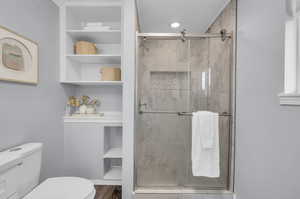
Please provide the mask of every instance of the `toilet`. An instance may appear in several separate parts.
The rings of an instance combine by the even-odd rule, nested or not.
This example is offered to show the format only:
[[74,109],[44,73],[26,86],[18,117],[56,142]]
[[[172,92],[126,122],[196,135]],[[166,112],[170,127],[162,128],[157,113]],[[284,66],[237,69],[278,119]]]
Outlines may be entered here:
[[0,199],[76,199],[94,199],[95,195],[95,189],[93,183],[86,179],[75,177],[60,177],[47,179],[38,186],[41,166],[42,149],[43,145],[40,143],[29,143],[0,152]]

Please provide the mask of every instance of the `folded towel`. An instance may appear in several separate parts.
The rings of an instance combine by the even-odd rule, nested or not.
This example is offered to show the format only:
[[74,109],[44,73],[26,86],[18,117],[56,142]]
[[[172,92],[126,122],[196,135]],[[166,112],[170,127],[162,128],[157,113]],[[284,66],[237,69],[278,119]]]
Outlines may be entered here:
[[98,26],[93,27],[87,26],[83,28],[84,30],[97,31],[106,31],[111,30],[111,27],[109,26],[102,26],[96,27]]
[[194,176],[200,176],[216,178],[220,176],[220,165],[219,148],[219,115],[216,113],[205,111],[194,112],[192,119],[192,171]]
[[85,26],[95,26],[100,27],[98,26],[103,26],[103,23],[101,22],[89,22],[85,24],[87,25]]

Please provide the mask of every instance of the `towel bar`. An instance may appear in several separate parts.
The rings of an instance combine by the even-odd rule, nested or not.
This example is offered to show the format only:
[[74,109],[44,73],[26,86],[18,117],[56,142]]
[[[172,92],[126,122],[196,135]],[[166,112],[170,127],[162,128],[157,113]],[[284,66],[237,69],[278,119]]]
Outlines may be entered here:
[[[191,112],[181,112],[165,111],[144,111],[140,110],[139,113],[142,114],[175,114],[179,116],[191,116],[194,114]],[[229,113],[225,112],[221,113],[219,113],[219,116],[233,116]]]

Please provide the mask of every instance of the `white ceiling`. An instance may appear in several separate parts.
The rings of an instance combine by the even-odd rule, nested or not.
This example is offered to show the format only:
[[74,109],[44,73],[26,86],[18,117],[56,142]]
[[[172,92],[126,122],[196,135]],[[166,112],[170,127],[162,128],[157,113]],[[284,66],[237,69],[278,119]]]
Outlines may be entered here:
[[230,1],[231,0],[137,0],[139,20],[141,32],[159,32],[163,33],[174,32],[178,32],[179,30],[175,30],[169,27],[172,22],[179,22],[181,25],[180,29],[181,31],[184,27],[190,33],[202,33],[206,32],[209,27],[215,20]]

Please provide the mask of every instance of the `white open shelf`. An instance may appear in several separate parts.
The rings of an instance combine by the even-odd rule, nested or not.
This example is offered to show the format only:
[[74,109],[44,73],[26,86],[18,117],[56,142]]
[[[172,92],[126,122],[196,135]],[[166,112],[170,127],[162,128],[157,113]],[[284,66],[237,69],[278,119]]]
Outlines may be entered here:
[[74,61],[85,64],[104,64],[108,63],[112,64],[116,64],[120,65],[121,63],[121,55],[107,54],[101,54],[97,55],[67,55],[67,59],[68,58]]
[[122,158],[122,148],[116,147],[117,148],[112,148],[107,151],[104,155],[103,157],[106,158]]
[[122,159],[118,158],[113,158],[111,159],[104,159],[104,175],[103,179],[106,180],[121,180],[122,174]]
[[[62,16],[64,21],[61,31],[63,45],[62,46],[62,69],[61,82],[63,83],[76,85],[107,86],[121,86],[123,81],[101,81],[101,75],[100,71],[102,67],[121,67],[122,55],[121,57],[122,51],[121,41],[122,35],[122,3],[118,2],[106,1],[108,2],[100,2],[89,4],[84,2],[66,3],[65,12]],[[75,54],[74,49],[74,45],[79,41],[85,41],[94,43],[97,48],[97,54],[87,55]],[[102,23],[102,27],[110,27],[107,29],[101,29],[101,27],[94,27],[91,29],[85,29],[85,26],[89,23]]]
[[121,81],[62,81],[62,83],[67,84],[78,85],[82,85],[99,86],[122,86],[123,82]]
[[115,126],[105,126],[104,129],[104,157],[103,155],[104,161],[104,179],[111,180],[119,180],[121,179],[122,163],[122,136],[123,138],[122,132],[122,128],[120,125],[119,127]]
[[[119,127],[122,126],[122,113],[120,112],[115,112],[117,111],[113,112],[100,112],[99,114],[93,115],[94,114],[88,115],[83,115],[77,114],[69,116],[64,116],[64,122],[67,123],[97,123],[101,124],[105,126],[115,126]],[[85,89],[84,91],[79,91],[80,95],[82,92],[85,93],[86,93]],[[119,148],[121,147],[117,147],[115,148]]]
[[68,4],[66,7],[66,25],[67,29],[78,29],[82,27],[83,23],[90,22],[102,22],[104,26],[110,25],[113,29],[120,29],[122,8],[120,3],[115,3],[111,2],[109,3],[103,4],[97,3],[99,4],[88,5],[83,3],[81,4]]
[[66,30],[67,34],[75,41],[81,41],[79,40],[87,41],[95,43],[103,43],[107,44],[111,43],[113,44],[122,42],[121,41],[121,31],[119,30],[98,31],[96,31],[78,30]]
[[105,126],[104,129],[104,158],[122,158],[122,127],[120,126]]
[[121,166],[115,166],[111,167],[106,173],[105,172],[104,179],[109,180],[121,180],[122,173],[122,169]]

